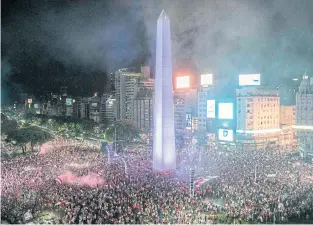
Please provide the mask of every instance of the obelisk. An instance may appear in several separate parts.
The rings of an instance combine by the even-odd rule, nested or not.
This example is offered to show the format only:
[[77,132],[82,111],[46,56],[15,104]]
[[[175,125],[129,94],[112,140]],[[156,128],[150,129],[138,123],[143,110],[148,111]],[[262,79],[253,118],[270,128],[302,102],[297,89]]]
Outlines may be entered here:
[[174,121],[173,85],[172,84],[172,68],[171,47],[170,20],[163,9],[157,21],[156,53],[156,63],[154,105],[154,129],[153,152],[153,170],[155,171],[176,170],[176,153],[175,144]]

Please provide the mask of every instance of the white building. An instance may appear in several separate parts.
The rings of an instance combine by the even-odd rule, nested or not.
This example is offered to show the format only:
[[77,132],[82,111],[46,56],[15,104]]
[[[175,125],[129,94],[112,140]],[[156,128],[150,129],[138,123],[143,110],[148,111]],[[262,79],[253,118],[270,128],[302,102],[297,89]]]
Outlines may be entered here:
[[237,102],[237,141],[243,143],[255,144],[261,146],[266,145],[270,143],[277,143],[281,132],[280,127],[280,99],[279,90],[275,89],[270,89],[262,87],[243,87],[236,90]]
[[299,91],[296,95],[296,126],[293,127],[296,129],[296,134],[298,138],[298,144],[299,150],[302,156],[306,158],[313,158],[313,76],[310,80],[309,77],[306,73],[303,75],[303,79],[299,87]]
[[116,117],[118,120],[122,119],[126,119],[133,120],[132,115],[133,112],[132,107],[133,100],[137,93],[141,88],[147,88],[153,91],[154,87],[154,83],[153,79],[150,79],[150,71],[149,67],[142,66],[140,73],[131,72],[129,69],[122,69],[118,70],[115,74],[115,95],[117,107],[117,113]]
[[137,78],[141,77],[141,73],[137,73],[131,72],[127,69],[119,69],[115,74],[115,95],[117,106],[117,114],[116,116],[117,120],[126,119],[131,119],[131,107],[132,99],[135,94],[135,86],[137,82]]

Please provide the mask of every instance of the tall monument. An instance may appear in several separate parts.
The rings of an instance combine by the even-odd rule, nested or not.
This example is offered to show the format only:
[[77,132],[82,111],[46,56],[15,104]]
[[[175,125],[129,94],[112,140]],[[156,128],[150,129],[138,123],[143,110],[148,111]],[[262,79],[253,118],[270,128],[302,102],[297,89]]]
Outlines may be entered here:
[[154,102],[154,129],[153,152],[153,170],[156,171],[172,170],[176,169],[176,155],[175,144],[174,121],[173,87],[172,82],[172,68],[171,47],[170,20],[163,9],[157,21],[156,55],[155,91]]

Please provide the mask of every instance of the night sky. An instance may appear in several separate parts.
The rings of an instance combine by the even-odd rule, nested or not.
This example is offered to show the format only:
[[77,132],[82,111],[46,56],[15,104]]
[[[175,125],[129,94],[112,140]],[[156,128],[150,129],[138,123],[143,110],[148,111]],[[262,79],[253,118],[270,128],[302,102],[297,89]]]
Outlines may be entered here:
[[261,73],[263,83],[275,86],[282,85],[288,91],[294,84],[291,79],[295,77],[300,78],[306,69],[309,75],[313,75],[313,0],[187,0],[113,0],[2,0],[1,55],[1,85],[2,103],[8,103],[20,92],[33,93],[37,96],[51,92],[58,92],[60,86],[67,85],[71,94],[85,96],[97,91],[102,92],[109,74],[118,68],[147,64],[153,68],[155,59],[155,46],[156,20],[163,7],[171,20],[174,73],[184,73],[184,68],[194,74],[211,72],[215,74],[222,88],[237,78],[238,73]]

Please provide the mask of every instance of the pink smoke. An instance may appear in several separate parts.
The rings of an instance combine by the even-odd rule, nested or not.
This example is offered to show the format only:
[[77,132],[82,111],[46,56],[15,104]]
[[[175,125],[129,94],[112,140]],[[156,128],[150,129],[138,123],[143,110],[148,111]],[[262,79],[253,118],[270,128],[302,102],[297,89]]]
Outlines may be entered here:
[[50,142],[49,142],[42,144],[41,149],[39,154],[42,155],[43,155],[49,152],[53,151],[53,147]]
[[74,175],[69,171],[63,174],[58,177],[61,181],[63,183],[71,184],[75,184],[85,186],[89,186],[93,187],[97,185],[102,185],[105,183],[104,179],[100,178],[97,174],[91,173],[85,176],[78,177]]

